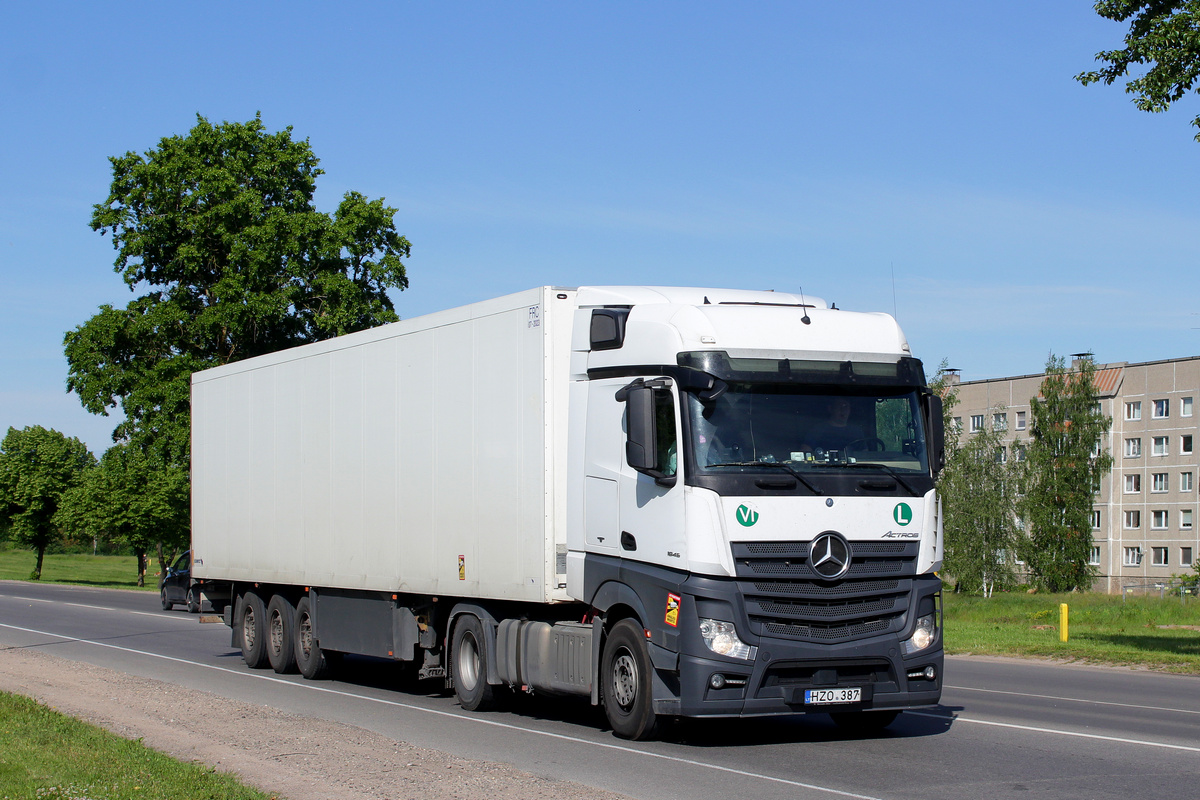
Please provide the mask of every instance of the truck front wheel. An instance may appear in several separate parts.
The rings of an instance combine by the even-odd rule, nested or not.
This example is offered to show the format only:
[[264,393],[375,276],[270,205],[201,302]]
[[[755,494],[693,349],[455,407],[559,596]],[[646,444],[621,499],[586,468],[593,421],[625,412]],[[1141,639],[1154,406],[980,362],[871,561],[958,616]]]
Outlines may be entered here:
[[487,681],[488,668],[486,642],[481,621],[473,614],[464,614],[455,622],[451,652],[452,681],[461,706],[468,711],[488,710],[493,704],[494,697],[493,688]]
[[652,689],[652,667],[646,647],[642,628],[634,620],[624,619],[615,625],[606,637],[601,666],[601,688],[605,713],[614,733],[621,738],[636,740],[650,739],[656,734],[659,720],[653,710]]
[[265,607],[261,598],[253,592],[248,592],[243,595],[239,616],[239,641],[244,661],[250,668],[261,669],[269,664],[264,640],[266,617]]

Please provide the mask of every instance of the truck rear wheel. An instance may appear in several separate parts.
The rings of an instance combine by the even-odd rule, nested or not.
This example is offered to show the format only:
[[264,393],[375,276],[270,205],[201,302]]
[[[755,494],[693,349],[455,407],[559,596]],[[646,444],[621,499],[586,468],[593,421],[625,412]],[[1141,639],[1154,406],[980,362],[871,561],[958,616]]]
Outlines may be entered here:
[[331,671],[326,655],[318,645],[315,630],[310,598],[306,596],[300,599],[296,606],[294,618],[294,656],[301,674],[307,679],[316,680],[327,678]]
[[451,667],[453,684],[461,706],[468,711],[487,710],[493,705],[494,699],[493,687],[486,682],[488,669],[486,642],[481,621],[473,614],[462,614],[455,623],[451,651]]
[[266,617],[266,611],[262,600],[255,592],[248,592],[243,595],[239,616],[239,641],[245,664],[254,669],[264,668],[269,664],[264,640]]
[[294,653],[294,630],[295,610],[291,602],[281,595],[272,596],[267,608],[267,633],[266,642],[268,659],[275,672],[282,674],[297,672],[297,665]]
[[601,667],[601,690],[605,712],[614,734],[622,738],[640,740],[652,739],[657,732],[659,719],[653,710],[652,687],[652,665],[646,647],[643,629],[634,620],[626,619],[615,624],[605,641]]

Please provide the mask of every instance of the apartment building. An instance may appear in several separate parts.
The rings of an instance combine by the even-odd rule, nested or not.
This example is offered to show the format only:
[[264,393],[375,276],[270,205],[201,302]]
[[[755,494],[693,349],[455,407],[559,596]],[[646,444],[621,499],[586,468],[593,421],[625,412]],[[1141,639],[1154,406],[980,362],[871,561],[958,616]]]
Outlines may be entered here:
[[[1126,585],[1151,583],[1193,570],[1196,557],[1200,557],[1200,530],[1197,526],[1200,420],[1194,403],[1200,396],[1200,357],[1139,363],[1097,364],[1096,377],[1102,411],[1113,420],[1104,444],[1113,453],[1113,471],[1103,479],[1093,507],[1091,561],[1100,574],[1094,589],[1117,593]],[[1013,377],[955,383],[960,401],[954,410],[954,424],[963,442],[974,433],[994,427],[1005,432],[1005,447],[998,458],[1021,458],[1020,440],[1030,439],[1031,403],[1036,402],[1044,373]]]

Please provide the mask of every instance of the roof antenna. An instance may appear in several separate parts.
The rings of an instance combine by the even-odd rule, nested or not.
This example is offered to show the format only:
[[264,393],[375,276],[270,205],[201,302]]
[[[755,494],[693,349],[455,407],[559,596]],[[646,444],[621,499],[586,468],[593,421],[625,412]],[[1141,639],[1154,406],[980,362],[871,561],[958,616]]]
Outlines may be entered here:
[[804,311],[804,314],[801,319],[801,322],[806,325],[812,324],[807,312],[807,306],[802,287],[800,287],[800,291],[802,303],[801,306]]
[[703,304],[707,305],[711,304],[707,296],[704,296],[703,300]]

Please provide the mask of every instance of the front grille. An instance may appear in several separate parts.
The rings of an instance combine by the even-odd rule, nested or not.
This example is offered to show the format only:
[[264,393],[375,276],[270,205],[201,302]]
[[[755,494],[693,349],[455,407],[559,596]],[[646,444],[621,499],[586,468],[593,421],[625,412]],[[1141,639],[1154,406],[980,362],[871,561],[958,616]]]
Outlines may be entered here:
[[737,577],[753,632],[768,636],[825,643],[849,641],[902,630],[908,610],[920,543],[850,542],[851,564],[847,574],[839,581],[825,581],[808,566],[810,542],[740,542],[732,545]]

